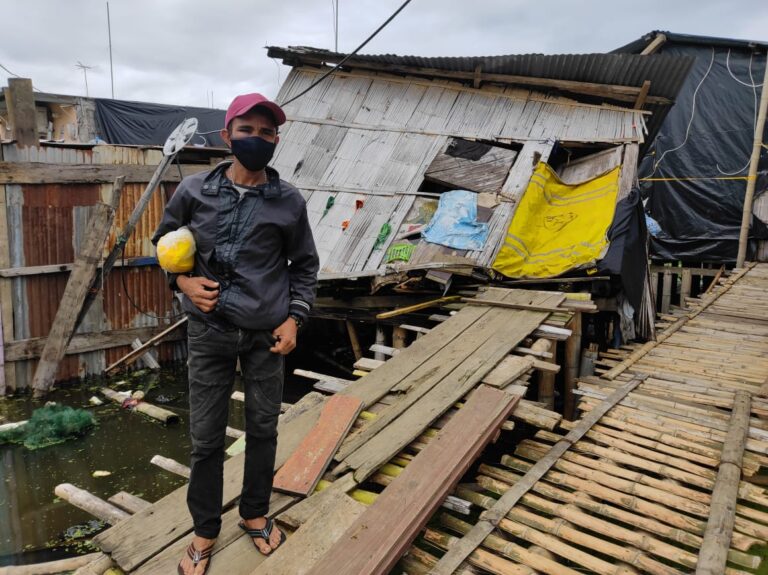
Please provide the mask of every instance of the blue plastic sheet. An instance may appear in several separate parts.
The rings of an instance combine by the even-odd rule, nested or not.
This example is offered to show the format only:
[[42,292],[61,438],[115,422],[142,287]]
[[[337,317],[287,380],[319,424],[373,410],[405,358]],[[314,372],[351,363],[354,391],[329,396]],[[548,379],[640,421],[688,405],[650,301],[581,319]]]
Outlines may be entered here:
[[456,249],[469,250],[479,250],[483,248],[488,236],[488,224],[477,222],[477,193],[465,190],[453,190],[455,191],[444,192],[440,197],[438,208],[435,214],[423,231],[423,235],[426,241]]

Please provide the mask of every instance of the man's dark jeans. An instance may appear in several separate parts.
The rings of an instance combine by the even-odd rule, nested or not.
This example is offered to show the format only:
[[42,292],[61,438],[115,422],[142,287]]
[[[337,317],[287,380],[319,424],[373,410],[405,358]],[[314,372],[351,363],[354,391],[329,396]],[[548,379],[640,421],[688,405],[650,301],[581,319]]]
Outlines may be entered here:
[[192,444],[191,471],[187,499],[188,506],[193,519],[196,535],[211,539],[218,536],[221,526],[225,432],[228,421],[229,403],[239,357],[244,382],[246,421],[246,444],[244,477],[239,509],[244,520],[267,515],[272,484],[277,442],[277,425],[282,396],[284,369],[284,357],[268,350],[273,344],[272,332],[235,329],[225,331],[190,317],[188,324],[188,356],[190,403],[190,424]]

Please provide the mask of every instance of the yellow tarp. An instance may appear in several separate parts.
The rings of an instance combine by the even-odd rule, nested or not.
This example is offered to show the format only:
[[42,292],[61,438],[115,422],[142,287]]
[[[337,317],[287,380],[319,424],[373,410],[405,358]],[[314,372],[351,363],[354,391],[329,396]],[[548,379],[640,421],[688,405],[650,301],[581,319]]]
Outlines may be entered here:
[[569,270],[593,263],[603,255],[608,245],[606,234],[613,220],[620,172],[618,167],[589,181],[574,185],[563,183],[547,163],[539,163],[522,198],[508,229],[505,241],[493,265],[495,270],[509,277],[525,277],[540,278],[557,276]]

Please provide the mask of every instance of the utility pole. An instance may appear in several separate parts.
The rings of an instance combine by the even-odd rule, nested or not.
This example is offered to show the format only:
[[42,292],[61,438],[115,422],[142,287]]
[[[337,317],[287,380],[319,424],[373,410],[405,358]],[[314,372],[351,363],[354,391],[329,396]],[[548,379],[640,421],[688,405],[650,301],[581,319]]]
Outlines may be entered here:
[[87,70],[92,69],[92,66],[89,66],[82,64],[79,60],[76,65],[76,67],[82,69],[84,76],[85,85],[86,93],[86,97],[89,97],[89,90],[87,80]]
[[112,48],[111,27],[110,16],[109,3],[106,1],[107,13],[108,32],[109,48],[110,68],[111,90],[111,96],[113,100],[115,96],[114,91],[113,59],[112,54]]

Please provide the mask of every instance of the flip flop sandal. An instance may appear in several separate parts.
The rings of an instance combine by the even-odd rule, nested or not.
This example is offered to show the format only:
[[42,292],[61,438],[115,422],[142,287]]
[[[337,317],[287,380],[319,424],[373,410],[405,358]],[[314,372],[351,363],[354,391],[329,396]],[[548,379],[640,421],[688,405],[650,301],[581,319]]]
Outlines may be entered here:
[[[212,556],[211,556],[214,545],[212,545],[201,551],[196,549],[191,542],[186,551],[187,555],[193,562],[193,571],[196,570],[199,563],[207,559],[207,562],[203,572],[203,575],[207,572],[212,561]],[[184,571],[180,562],[177,568],[178,575],[184,575]]]
[[[267,518],[265,527],[261,529],[249,529],[242,520],[238,525],[240,528],[248,534],[252,538],[258,538],[263,540],[269,544],[270,536],[274,526],[273,520],[271,518]],[[276,551],[286,541],[286,537],[285,533],[281,531],[280,542],[277,548],[273,549],[270,553],[264,554],[254,541],[254,545],[260,553],[266,556],[270,555]]]

